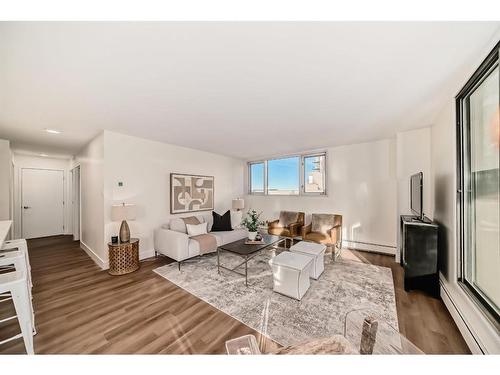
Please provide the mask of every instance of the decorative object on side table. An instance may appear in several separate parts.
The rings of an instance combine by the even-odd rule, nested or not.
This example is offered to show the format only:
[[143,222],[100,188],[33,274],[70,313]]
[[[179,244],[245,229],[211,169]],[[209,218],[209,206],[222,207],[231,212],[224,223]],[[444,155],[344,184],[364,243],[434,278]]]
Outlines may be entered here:
[[121,243],[125,243],[130,241],[130,232],[129,227],[126,220],[135,220],[136,215],[135,210],[135,205],[123,203],[119,205],[113,205],[111,213],[112,221],[121,221],[120,231],[119,238]]
[[248,231],[248,239],[252,241],[254,241],[258,232],[258,229],[260,225],[264,225],[264,222],[259,220],[260,216],[261,216],[262,212],[258,213],[256,211],[252,209],[247,212],[247,216],[243,219],[242,224]]
[[108,243],[109,253],[109,268],[108,273],[111,275],[124,275],[135,271],[140,268],[139,257],[139,239],[133,238],[129,242],[123,243]]
[[117,244],[118,242],[118,236],[112,236],[111,239],[111,243],[113,244]]
[[171,173],[170,176],[170,213],[172,214],[213,210],[214,208],[214,176],[191,175],[187,174]]

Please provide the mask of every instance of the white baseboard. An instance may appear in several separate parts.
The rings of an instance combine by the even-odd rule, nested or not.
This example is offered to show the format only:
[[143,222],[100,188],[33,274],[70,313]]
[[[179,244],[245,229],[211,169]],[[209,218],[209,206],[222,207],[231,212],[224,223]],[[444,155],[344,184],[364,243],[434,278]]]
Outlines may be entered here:
[[87,245],[84,242],[80,241],[80,248],[82,248],[89,256],[100,268],[104,270],[108,268],[110,268],[109,267],[108,263],[103,260]]
[[440,279],[440,295],[446,307],[450,313],[467,345],[473,354],[483,354],[482,350],[481,350],[463,319],[459,311],[451,299],[449,294],[444,283]]
[[152,257],[155,255],[155,251],[154,249],[150,249],[152,250],[140,251],[140,256],[139,254],[140,260],[141,260]]
[[[109,263],[101,258],[87,245],[84,242],[80,241],[80,246],[89,256],[101,269],[105,270],[109,268]],[[140,256],[139,254],[140,260],[141,260],[152,257],[156,254],[155,253],[154,249],[150,249],[152,250],[148,250],[144,251],[140,250]]]
[[396,255],[396,248],[391,246],[377,244],[369,243],[354,241],[347,240],[343,240],[342,243],[343,247],[359,250],[390,255]]
[[466,290],[460,283],[448,281],[444,275],[440,273],[441,297],[457,326],[465,341],[472,353],[477,354],[500,354],[500,342],[498,339],[498,330],[481,309],[478,303],[474,301]]

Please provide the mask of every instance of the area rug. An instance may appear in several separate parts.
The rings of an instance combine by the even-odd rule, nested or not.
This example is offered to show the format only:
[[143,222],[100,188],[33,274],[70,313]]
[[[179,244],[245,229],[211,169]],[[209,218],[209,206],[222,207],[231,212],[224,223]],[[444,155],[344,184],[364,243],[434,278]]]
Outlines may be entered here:
[[[195,258],[182,263],[181,272],[176,263],[160,267],[153,271],[197,297],[284,346],[296,344],[343,333],[345,317],[350,311],[362,309],[374,312],[397,330],[398,328],[394,289],[391,269],[349,260],[332,261],[330,256],[325,256],[325,271],[317,281],[311,279],[311,285],[301,302],[273,292],[273,280],[269,260],[277,254],[277,250],[262,250],[248,263],[249,284],[246,288],[244,277],[221,269],[221,275],[217,274],[217,259],[213,254]],[[223,251],[221,255],[221,263],[230,268],[240,263],[242,258]]]

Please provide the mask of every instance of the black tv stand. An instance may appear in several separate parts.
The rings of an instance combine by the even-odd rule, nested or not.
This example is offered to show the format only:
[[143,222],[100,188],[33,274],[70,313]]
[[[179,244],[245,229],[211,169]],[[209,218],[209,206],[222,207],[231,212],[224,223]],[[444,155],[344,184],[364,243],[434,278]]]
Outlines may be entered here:
[[430,224],[433,222],[423,214],[422,218],[421,218],[417,216],[408,216],[411,217],[411,221],[415,222],[419,222],[423,223]]
[[424,216],[422,220],[418,216],[402,215],[400,219],[401,241],[400,245],[401,265],[404,269],[404,287],[406,291],[413,289],[420,289],[428,291],[435,296],[439,296],[438,261],[438,225]]

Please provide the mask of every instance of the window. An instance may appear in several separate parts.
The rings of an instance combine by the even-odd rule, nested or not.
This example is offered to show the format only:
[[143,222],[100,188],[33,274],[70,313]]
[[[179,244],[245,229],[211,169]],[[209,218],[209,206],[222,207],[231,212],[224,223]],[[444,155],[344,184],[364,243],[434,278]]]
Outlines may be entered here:
[[264,172],[265,166],[263,161],[258,163],[251,163],[249,168],[250,172],[250,194],[264,194],[264,176],[265,176]]
[[326,159],[325,154],[316,155],[306,156],[303,158],[304,170],[304,193],[308,194],[312,193],[321,194],[325,194],[325,163]]
[[498,327],[500,307],[500,285],[498,278],[500,267],[500,187],[499,164],[499,84],[498,45],[457,96],[458,172],[459,230],[461,253],[461,281],[481,304]]
[[249,194],[255,194],[278,195],[326,195],[326,153],[322,153],[299,155],[249,163]]
[[267,161],[268,175],[268,195],[298,195],[300,186],[300,173],[299,169],[300,161],[300,157],[289,157],[291,158],[274,159]]

